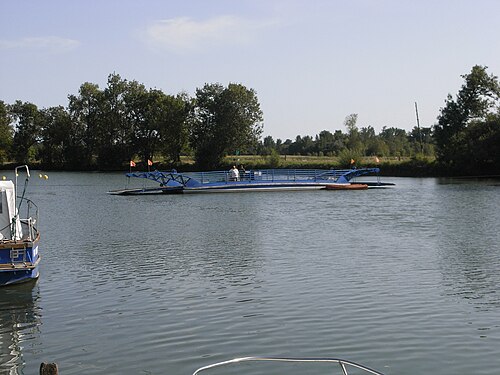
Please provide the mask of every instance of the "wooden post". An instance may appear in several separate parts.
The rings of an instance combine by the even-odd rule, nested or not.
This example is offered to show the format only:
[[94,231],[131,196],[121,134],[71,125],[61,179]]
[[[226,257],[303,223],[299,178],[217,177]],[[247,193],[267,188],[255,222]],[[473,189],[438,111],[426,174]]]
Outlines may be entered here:
[[40,375],[58,375],[58,367],[56,363],[41,363],[40,368]]

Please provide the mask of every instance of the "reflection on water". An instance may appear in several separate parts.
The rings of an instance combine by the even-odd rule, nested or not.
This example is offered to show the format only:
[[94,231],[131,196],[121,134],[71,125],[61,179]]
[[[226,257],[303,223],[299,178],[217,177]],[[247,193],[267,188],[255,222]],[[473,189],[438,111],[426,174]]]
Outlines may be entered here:
[[41,279],[33,288],[1,289],[2,369],[34,374],[42,361],[57,362],[63,374],[191,374],[197,367],[234,357],[251,355],[343,357],[392,374],[454,373],[497,374],[500,362],[497,351],[500,340],[498,292],[500,260],[500,209],[500,189],[492,184],[445,182],[434,179],[390,179],[397,183],[394,189],[328,192],[297,192],[126,197],[106,195],[106,191],[122,186],[121,174],[52,173],[50,180],[36,181],[32,197],[42,211],[42,250]]
[[34,280],[27,283],[6,287],[0,289],[0,373],[17,374],[22,374],[24,365],[23,356],[23,352],[28,351],[32,353],[39,350],[39,327],[41,323],[40,310],[37,305],[39,297],[39,289]]
[[441,264],[445,286],[449,289],[451,294],[459,296],[467,300],[479,309],[488,309],[500,307],[500,296],[497,292],[500,284],[500,248],[499,235],[500,211],[499,188],[489,183],[477,183],[463,182],[458,184],[448,185],[445,193],[441,196],[439,209],[441,220],[436,221],[439,233],[438,240],[438,245],[442,259]]

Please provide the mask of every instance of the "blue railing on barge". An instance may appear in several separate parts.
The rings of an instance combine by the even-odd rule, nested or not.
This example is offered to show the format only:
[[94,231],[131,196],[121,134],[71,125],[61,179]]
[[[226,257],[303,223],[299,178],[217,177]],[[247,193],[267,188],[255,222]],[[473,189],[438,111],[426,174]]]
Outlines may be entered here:
[[242,182],[250,183],[253,182],[320,182],[343,183],[349,183],[351,179],[360,176],[379,173],[379,168],[362,168],[358,169],[269,169],[240,171],[240,175],[237,181],[232,180],[229,171],[188,172],[179,174],[176,170],[168,171],[136,172],[127,174],[128,177],[144,178],[158,182],[162,186],[176,186],[193,187],[208,184],[222,184]]

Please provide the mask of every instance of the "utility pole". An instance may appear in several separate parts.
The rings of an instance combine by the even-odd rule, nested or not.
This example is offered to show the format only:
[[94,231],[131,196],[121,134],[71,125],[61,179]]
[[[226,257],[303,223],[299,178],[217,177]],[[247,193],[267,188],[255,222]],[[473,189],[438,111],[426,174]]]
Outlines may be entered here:
[[417,102],[415,102],[415,109],[416,113],[417,127],[419,136],[420,148],[421,153],[423,156],[423,145],[422,136],[420,128],[419,119],[418,111]]

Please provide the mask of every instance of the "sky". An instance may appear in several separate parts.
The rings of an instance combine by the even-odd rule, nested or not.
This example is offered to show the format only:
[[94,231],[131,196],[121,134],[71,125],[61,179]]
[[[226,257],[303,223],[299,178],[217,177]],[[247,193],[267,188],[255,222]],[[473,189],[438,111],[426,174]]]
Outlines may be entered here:
[[192,96],[207,83],[239,83],[256,92],[264,117],[264,136],[293,140],[298,135],[315,135],[324,130],[345,130],[344,121],[349,114],[358,113],[358,127],[372,126],[378,134],[384,127],[396,127],[409,131],[416,126],[415,101],[418,105],[420,126],[427,127],[434,125],[449,93],[455,96],[463,83],[462,75],[469,73],[474,65],[487,66],[489,74],[500,75],[500,0],[169,0],[0,0],[0,99],[9,105],[18,100],[33,103],[42,108],[68,104],[68,95],[77,94],[82,83],[91,82],[104,89],[109,75],[115,73],[128,80],[134,80],[172,95],[185,92]]

